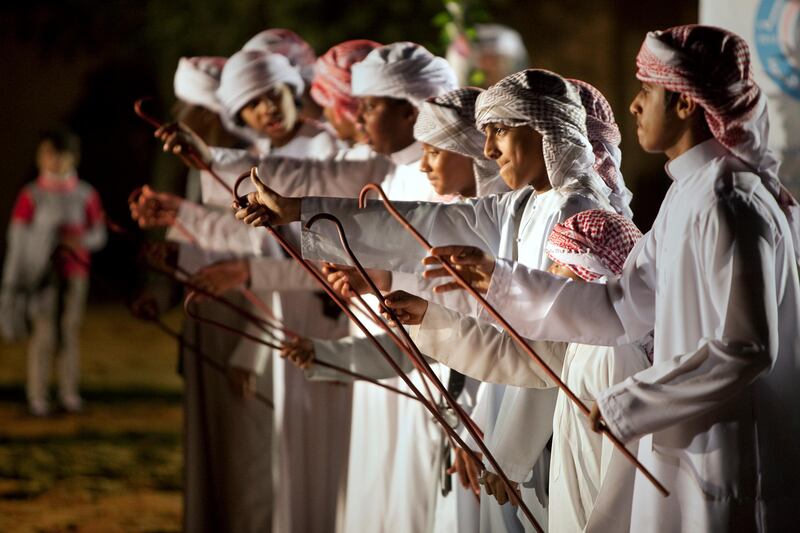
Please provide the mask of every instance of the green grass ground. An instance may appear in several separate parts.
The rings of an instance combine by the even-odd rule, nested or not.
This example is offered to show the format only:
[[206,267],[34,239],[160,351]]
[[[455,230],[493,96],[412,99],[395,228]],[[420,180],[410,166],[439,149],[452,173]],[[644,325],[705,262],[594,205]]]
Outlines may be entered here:
[[[82,331],[82,391],[87,409],[79,415],[56,415],[43,419],[32,418],[26,412],[24,388],[25,372],[25,344],[0,345],[0,532],[163,532],[180,531],[182,467],[181,444],[181,381],[176,372],[176,346],[172,340],[151,325],[133,319],[122,306],[96,305],[89,307]],[[177,313],[166,318],[175,327],[181,318]]]

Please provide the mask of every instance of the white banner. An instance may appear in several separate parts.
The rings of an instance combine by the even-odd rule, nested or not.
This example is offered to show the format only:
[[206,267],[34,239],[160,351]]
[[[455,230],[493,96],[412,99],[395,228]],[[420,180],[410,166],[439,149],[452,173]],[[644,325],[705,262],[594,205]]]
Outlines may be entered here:
[[782,157],[781,178],[785,185],[791,189],[796,196],[800,196],[800,0],[700,0],[700,23],[726,28],[745,38],[751,49],[752,67],[756,80],[768,97],[770,122],[770,146]]

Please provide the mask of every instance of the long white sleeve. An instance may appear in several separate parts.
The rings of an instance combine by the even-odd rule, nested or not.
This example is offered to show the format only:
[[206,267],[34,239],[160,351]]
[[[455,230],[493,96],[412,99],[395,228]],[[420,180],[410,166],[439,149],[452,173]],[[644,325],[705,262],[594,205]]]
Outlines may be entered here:
[[276,245],[267,231],[262,228],[255,228],[239,222],[227,211],[212,209],[183,199],[179,207],[175,225],[178,230],[169,234],[186,232],[185,237],[198,246],[209,251],[228,253],[239,255],[266,255],[275,253]]
[[232,201],[232,196],[230,191],[233,187],[237,178],[258,164],[258,157],[253,153],[247,150],[212,147],[210,151],[212,156],[211,167],[217,176],[228,186],[224,188],[209,172],[199,171],[202,202],[206,205],[213,205],[223,207],[229,206]]
[[626,441],[690,420],[720,406],[742,391],[773,364],[778,353],[779,323],[776,288],[776,263],[777,249],[785,245],[758,204],[740,193],[734,193],[723,197],[695,222],[692,240],[703,253],[698,255],[702,264],[696,266],[701,272],[714,273],[705,279],[714,307],[705,312],[722,318],[717,338],[709,338],[695,350],[659,362],[604,392],[598,399],[599,406],[612,431]]
[[[370,201],[363,209],[359,209],[357,200],[311,197],[302,199],[301,218],[304,224],[315,214],[323,212],[333,214],[341,221],[351,247],[365,267],[411,273],[423,271],[423,266],[420,262],[427,252],[413,238],[385,209],[380,201]],[[513,218],[506,214],[519,205],[521,198],[526,198],[533,190],[524,190],[455,204],[444,204],[425,202],[393,202],[396,208],[432,245],[459,244],[476,246],[495,255],[504,238],[514,238],[505,234],[502,223]],[[305,257],[314,260],[327,260],[342,264],[349,264],[349,259],[343,251],[334,225],[323,220],[318,222],[310,229],[303,231],[302,248]]]
[[463,291],[452,291],[444,293],[434,292],[434,288],[442,283],[441,279],[425,279],[421,273],[410,273],[394,272],[392,276],[391,291],[401,290],[425,299],[432,303],[440,305],[463,314],[472,316],[476,315],[478,303],[472,296]]
[[293,259],[277,257],[258,257],[249,259],[250,275],[250,288],[254,290],[287,292],[296,291],[315,291],[321,289],[316,281]]
[[363,146],[340,151],[334,158],[320,160],[267,156],[260,160],[258,166],[259,175],[266,184],[284,196],[309,196],[356,197],[364,185],[373,182],[381,183],[395,168],[394,163],[386,157]]
[[[268,155],[257,158],[247,151],[216,148],[212,149],[212,167],[231,188],[237,177],[257,165],[260,178],[270,187],[285,196],[309,196],[356,197],[364,185],[373,182],[380,183],[395,171],[396,166],[390,159],[376,152],[365,144],[352,148],[341,150],[333,157],[325,159],[299,158],[275,155]],[[204,201],[213,203],[230,202],[230,193],[225,190],[208,173],[201,173],[201,179]],[[238,192],[242,194],[252,190],[250,183],[244,183]]]
[[[478,380],[521,387],[540,388],[550,388],[556,385],[535,361],[531,359],[511,337],[491,324],[456,312],[430,302],[422,324],[411,327],[411,334],[423,353],[453,369]],[[533,349],[558,376],[561,372],[566,344],[543,341],[527,341]]]
[[[486,299],[517,331],[525,337],[597,345],[616,345],[629,343],[641,338],[653,329],[655,321],[654,297],[655,293],[655,273],[649,270],[653,264],[651,252],[652,235],[648,232],[629,255],[622,277],[605,285],[571,280],[501,259],[497,259]],[[480,317],[489,321],[493,320],[484,309],[480,309]]]

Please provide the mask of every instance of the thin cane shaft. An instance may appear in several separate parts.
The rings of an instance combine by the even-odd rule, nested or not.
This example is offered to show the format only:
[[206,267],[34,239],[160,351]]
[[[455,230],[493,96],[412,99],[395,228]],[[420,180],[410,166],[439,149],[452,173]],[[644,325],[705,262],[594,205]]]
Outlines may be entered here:
[[[591,412],[586,406],[547,364],[528,344],[524,339],[485,298],[466,281],[446,259],[440,257],[440,262],[445,270],[457,281],[462,288],[474,297],[517,343],[529,357],[535,361],[550,379],[554,381],[558,387],[578,408],[587,418]],[[433,247],[397,210],[380,187],[376,184],[367,184],[362,190],[359,197],[359,206],[363,208],[366,196],[371,189],[379,194],[384,206],[397,221],[429,252]],[[624,445],[608,428],[603,428],[603,432],[611,441],[614,445],[665,497],[669,496],[669,492],[655,477]]]
[[192,304],[195,298],[196,293],[190,292],[184,300],[184,310],[189,317],[199,322],[209,324],[233,334],[276,350],[281,350],[282,346],[272,343],[254,335],[230,326],[211,318],[201,316],[192,310]]
[[[428,381],[433,382],[440,392],[444,389],[444,395],[449,404],[458,404],[447,391],[414,344],[391,310],[386,308],[381,302],[381,309],[390,313],[404,339],[400,340],[388,326],[384,324],[384,329],[396,344],[402,343],[408,348],[406,351],[415,367],[425,379],[423,382],[431,399],[433,397],[428,385]],[[378,301],[382,302],[383,297],[377,286],[363,267],[349,245],[341,223],[335,216],[328,213],[319,213],[310,218],[305,226],[308,230],[317,220],[327,220],[335,224],[342,246],[362,278]],[[384,323],[376,315],[373,319]],[[463,422],[467,425],[471,423],[464,418]],[[374,313],[371,308],[367,308],[372,316]],[[456,407],[452,408],[457,411]]]
[[253,314],[231,302],[222,296],[216,295],[202,288],[186,279],[181,279],[174,275],[172,271],[166,266],[157,264],[150,263],[148,267],[162,274],[196,292],[208,298],[216,301],[227,307],[241,316],[249,320],[264,330],[269,327],[279,329],[279,327],[272,325],[266,320]]
[[[391,328],[367,303],[360,294],[356,293],[355,298],[359,305],[358,310],[366,315],[371,321],[379,326],[389,337],[396,345],[406,347],[401,349],[411,361],[415,369],[419,372],[421,376],[425,376],[424,368],[422,366],[413,355],[413,353],[409,353],[410,349],[403,342],[394,332]],[[428,380],[424,378],[423,382],[428,398],[435,403],[433,394],[428,384]]]
[[315,360],[312,361],[314,365],[322,366],[354,378],[358,380],[367,382],[419,402],[419,398],[405,391],[381,382],[378,380],[350,370],[340,366],[323,361]]

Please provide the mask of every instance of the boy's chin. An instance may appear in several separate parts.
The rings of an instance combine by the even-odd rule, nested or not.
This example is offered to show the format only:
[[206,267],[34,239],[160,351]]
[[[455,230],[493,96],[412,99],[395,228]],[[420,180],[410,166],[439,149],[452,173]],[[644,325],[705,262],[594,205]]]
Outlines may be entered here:
[[503,181],[510,189],[515,190],[519,189],[528,183],[521,183],[521,181],[514,171],[508,168],[505,168],[500,171],[500,176]]
[[638,142],[642,150],[648,153],[660,153],[664,150],[659,148],[658,143],[653,142],[650,138],[644,135],[640,132],[637,132]]

